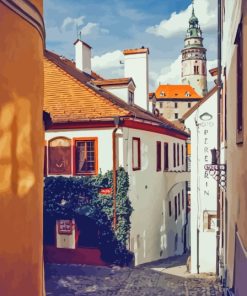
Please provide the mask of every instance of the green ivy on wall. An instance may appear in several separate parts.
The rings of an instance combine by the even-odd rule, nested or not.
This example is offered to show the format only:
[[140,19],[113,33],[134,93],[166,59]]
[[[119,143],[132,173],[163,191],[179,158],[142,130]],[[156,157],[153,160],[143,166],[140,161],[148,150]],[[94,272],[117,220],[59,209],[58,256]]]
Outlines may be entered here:
[[128,175],[123,168],[119,168],[117,172],[117,186],[116,203],[117,225],[115,232],[112,228],[113,216],[113,199],[111,194],[107,195],[103,195],[99,193],[101,188],[112,188],[112,171],[94,176],[68,177],[59,176],[57,177],[46,177],[44,187],[44,226],[48,227],[46,222],[52,220],[80,218],[80,216],[86,216],[94,220],[99,229],[99,245],[102,255],[102,259],[108,262],[122,265],[127,264],[132,260],[133,255],[125,249],[131,226],[130,217],[133,210],[127,194],[129,187],[129,180]]

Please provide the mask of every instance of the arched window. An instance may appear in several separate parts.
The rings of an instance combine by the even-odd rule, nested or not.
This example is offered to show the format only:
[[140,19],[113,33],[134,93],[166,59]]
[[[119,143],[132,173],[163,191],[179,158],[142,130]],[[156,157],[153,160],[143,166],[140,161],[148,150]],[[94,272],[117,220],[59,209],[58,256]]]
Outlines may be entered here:
[[48,144],[48,174],[70,175],[71,173],[71,140],[67,138],[63,137],[58,137],[60,138],[55,138],[50,140]]

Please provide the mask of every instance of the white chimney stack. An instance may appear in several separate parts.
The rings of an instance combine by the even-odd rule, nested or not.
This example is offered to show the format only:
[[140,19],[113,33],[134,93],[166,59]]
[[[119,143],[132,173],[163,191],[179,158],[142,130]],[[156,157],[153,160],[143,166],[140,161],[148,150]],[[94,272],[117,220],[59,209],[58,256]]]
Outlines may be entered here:
[[149,49],[143,47],[139,49],[127,49],[123,51],[124,57],[124,72],[125,77],[132,77],[134,81],[136,86],[135,93],[135,104],[141,107],[146,110],[149,110],[149,82],[148,61]]
[[75,50],[75,56],[76,68],[90,75],[91,75],[91,46],[90,46],[86,43],[78,39],[77,39],[75,43],[74,42]]

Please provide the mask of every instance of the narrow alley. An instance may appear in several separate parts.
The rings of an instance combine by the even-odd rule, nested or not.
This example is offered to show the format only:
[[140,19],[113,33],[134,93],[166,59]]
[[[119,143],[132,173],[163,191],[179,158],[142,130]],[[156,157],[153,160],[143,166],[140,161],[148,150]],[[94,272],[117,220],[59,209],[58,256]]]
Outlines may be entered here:
[[66,296],[73,296],[71,295],[82,296],[86,295],[95,296],[122,296],[126,295],[137,296],[142,296],[146,295],[150,296],[191,295],[206,296],[213,295],[217,296],[222,295],[220,284],[213,275],[201,274],[200,276],[188,274],[186,264],[187,256],[180,256],[171,258],[154,263],[147,264],[133,268],[126,267],[122,268],[116,266],[110,267],[105,267],[81,265],[68,265],[46,264],[46,296],[55,296],[59,295]]

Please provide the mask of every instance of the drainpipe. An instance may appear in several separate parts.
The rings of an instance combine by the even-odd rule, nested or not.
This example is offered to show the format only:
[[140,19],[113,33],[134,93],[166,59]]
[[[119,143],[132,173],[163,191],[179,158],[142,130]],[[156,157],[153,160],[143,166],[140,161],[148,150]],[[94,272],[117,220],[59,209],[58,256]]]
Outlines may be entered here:
[[[218,55],[217,53],[218,57],[217,56],[218,62],[218,67],[217,88],[218,86],[217,93],[217,126],[218,124],[217,133],[217,138],[218,164],[220,164],[221,159],[220,154],[221,156],[221,138],[220,140],[221,132],[220,128],[221,116],[220,104],[221,102],[221,89],[222,85],[221,80],[221,32],[222,28],[221,27],[222,25],[221,20],[222,22],[221,15],[221,0],[218,0]],[[216,274],[219,275],[219,258],[220,258],[219,254],[220,234],[220,186],[219,181],[221,180],[217,180],[217,220],[216,241]]]
[[114,120],[115,128],[112,133],[112,147],[113,165],[113,204],[113,227],[115,231],[116,229],[117,222],[116,207],[116,201],[117,183],[117,178],[116,165],[117,167],[116,161],[117,163],[116,154],[116,133],[119,127],[120,119],[119,117],[115,117]]

